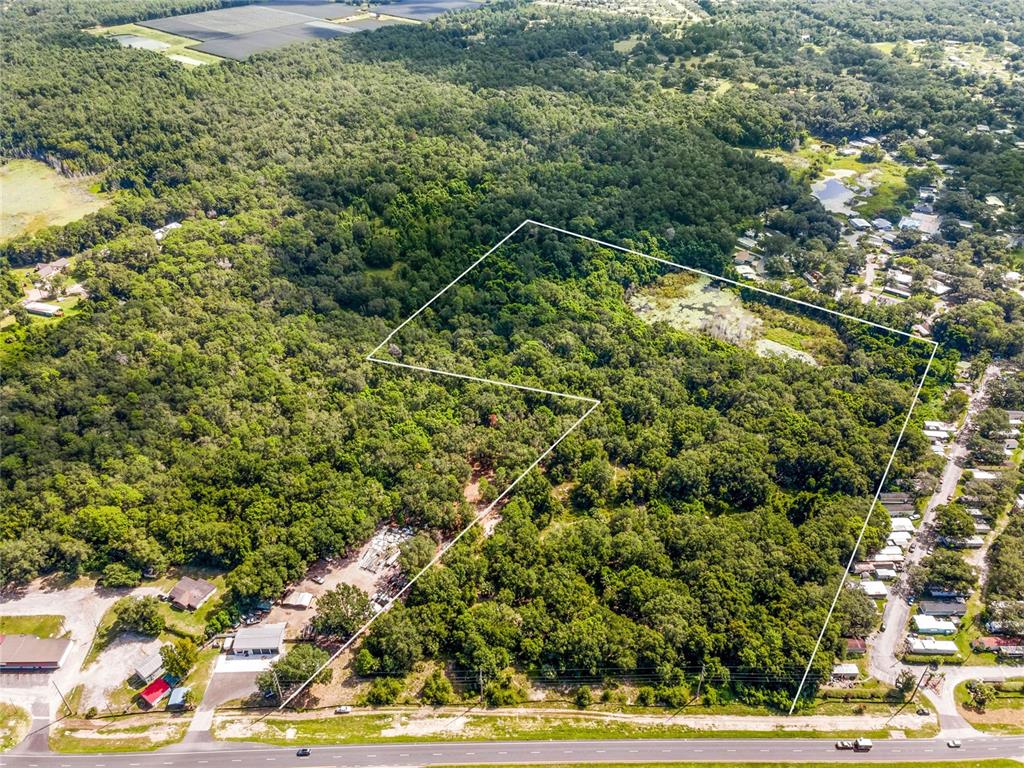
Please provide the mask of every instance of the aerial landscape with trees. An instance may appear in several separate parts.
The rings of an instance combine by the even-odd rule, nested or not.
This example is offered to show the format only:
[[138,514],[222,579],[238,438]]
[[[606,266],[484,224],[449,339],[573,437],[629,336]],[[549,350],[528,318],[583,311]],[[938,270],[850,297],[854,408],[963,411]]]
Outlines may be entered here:
[[[383,525],[413,530],[389,564],[412,586],[384,611],[371,590],[332,581],[318,597],[304,636],[257,679],[260,694],[280,700],[297,685],[338,683],[330,654],[373,618],[346,671],[371,681],[367,704],[394,704],[415,669],[420,700],[441,707],[467,691],[495,707],[523,702],[525,680],[572,685],[618,677],[638,684],[638,704],[673,706],[697,697],[785,711],[826,624],[810,687],[825,686],[848,641],[880,630],[880,606],[858,589],[836,591],[851,562],[886,548],[892,529],[875,491],[907,493],[922,511],[946,464],[930,447],[924,421],[972,425],[965,451],[973,468],[1007,467],[998,480],[967,470],[954,498],[929,510],[939,545],[906,572],[912,594],[936,587],[985,599],[978,621],[1024,622],[1024,517],[1004,514],[1021,492],[1010,437],[1024,404],[1024,378],[1000,378],[983,409],[968,416],[968,395],[995,363],[1014,370],[1024,354],[1024,77],[1024,10],[1010,0],[994,0],[979,11],[948,0],[694,2],[684,21],[508,0],[416,25],[400,25],[194,67],[81,30],[215,8],[218,0],[38,0],[11,4],[0,17],[3,160],[43,162],[62,176],[85,180],[104,205],[74,221],[37,227],[0,239],[0,436],[0,585],[18,591],[40,578],[92,582],[119,595],[184,568],[224,574],[205,633],[164,645],[164,667],[184,679],[205,643],[291,590],[316,564],[353,556]],[[740,281],[738,251],[761,263],[761,293],[527,225],[408,325],[389,333],[526,219],[552,224],[709,274]],[[875,255],[849,233],[858,216],[894,225],[917,214],[943,218],[929,237],[915,224],[892,229],[889,300],[874,300]],[[115,631],[155,638],[166,629],[156,596],[119,597]],[[827,173],[850,179],[857,168],[867,207],[838,214],[813,186]],[[386,337],[382,358],[541,390],[520,390],[375,364],[366,355]],[[505,496],[504,492],[586,409],[547,390],[602,402]],[[994,533],[981,570],[962,557],[981,521]],[[59,318],[28,313],[30,290],[68,303]],[[491,525],[471,528],[433,567],[434,554],[500,497]],[[63,273],[31,288],[32,273],[61,260]],[[949,65],[950,45],[975,67]],[[592,705],[590,688],[579,689],[578,708]]]

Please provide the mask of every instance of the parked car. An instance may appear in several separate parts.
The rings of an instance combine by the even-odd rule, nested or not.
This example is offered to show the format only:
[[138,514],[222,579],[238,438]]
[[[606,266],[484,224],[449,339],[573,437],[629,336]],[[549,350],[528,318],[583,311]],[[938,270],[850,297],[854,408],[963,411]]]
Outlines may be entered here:
[[325,583],[325,579],[322,575],[317,575],[310,578],[315,583],[319,585],[323,585]]
[[352,711],[350,706],[345,705],[335,708],[334,713],[337,714],[348,714]]

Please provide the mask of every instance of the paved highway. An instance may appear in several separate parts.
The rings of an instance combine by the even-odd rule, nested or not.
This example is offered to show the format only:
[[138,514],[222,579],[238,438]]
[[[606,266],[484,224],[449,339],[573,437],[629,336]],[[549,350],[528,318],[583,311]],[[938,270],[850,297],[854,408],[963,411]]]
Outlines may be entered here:
[[0,766],[15,768],[189,768],[281,768],[285,766],[365,768],[418,766],[443,764],[580,762],[585,763],[641,761],[817,761],[843,763],[927,761],[1014,757],[1024,760],[1024,736],[964,739],[961,749],[949,749],[943,739],[877,741],[869,754],[835,750],[833,740],[776,738],[762,739],[704,739],[573,741],[548,741],[421,743],[313,747],[311,757],[300,758],[295,755],[300,743],[287,748],[211,742],[187,744],[155,752],[86,755],[8,754],[0,757]]

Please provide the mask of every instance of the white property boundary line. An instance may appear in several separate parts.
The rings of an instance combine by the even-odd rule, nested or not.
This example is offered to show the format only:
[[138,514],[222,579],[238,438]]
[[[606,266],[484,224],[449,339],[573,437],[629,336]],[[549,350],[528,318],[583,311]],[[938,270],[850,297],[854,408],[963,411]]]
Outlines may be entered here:
[[394,361],[376,357],[377,353],[400,331],[527,225],[538,227],[589,242],[608,249],[640,257],[747,290],[766,295],[932,345],[930,356],[871,504],[815,645],[788,713],[794,711],[870,521],[939,346],[935,341],[842,312],[823,307],[699,269],[679,264],[632,249],[531,219],[526,219],[516,227],[389,333],[366,357],[367,361],[394,367],[571,400],[588,404],[586,411],[530,464],[512,483],[448,543],[441,548],[431,561],[418,572],[375,614],[364,624],[307,679],[278,706],[279,711],[285,707],[346,650],[428,570],[432,567],[475,525],[489,515],[498,504],[542,461],[600,405],[601,401],[593,398]]

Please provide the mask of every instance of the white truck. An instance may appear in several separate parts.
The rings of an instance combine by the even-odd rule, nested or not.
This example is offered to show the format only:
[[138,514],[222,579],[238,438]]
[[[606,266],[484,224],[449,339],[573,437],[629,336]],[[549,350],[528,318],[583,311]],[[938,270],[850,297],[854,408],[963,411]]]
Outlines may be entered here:
[[871,750],[873,746],[872,740],[863,737],[856,739],[853,743],[853,749],[857,752],[866,752]]

